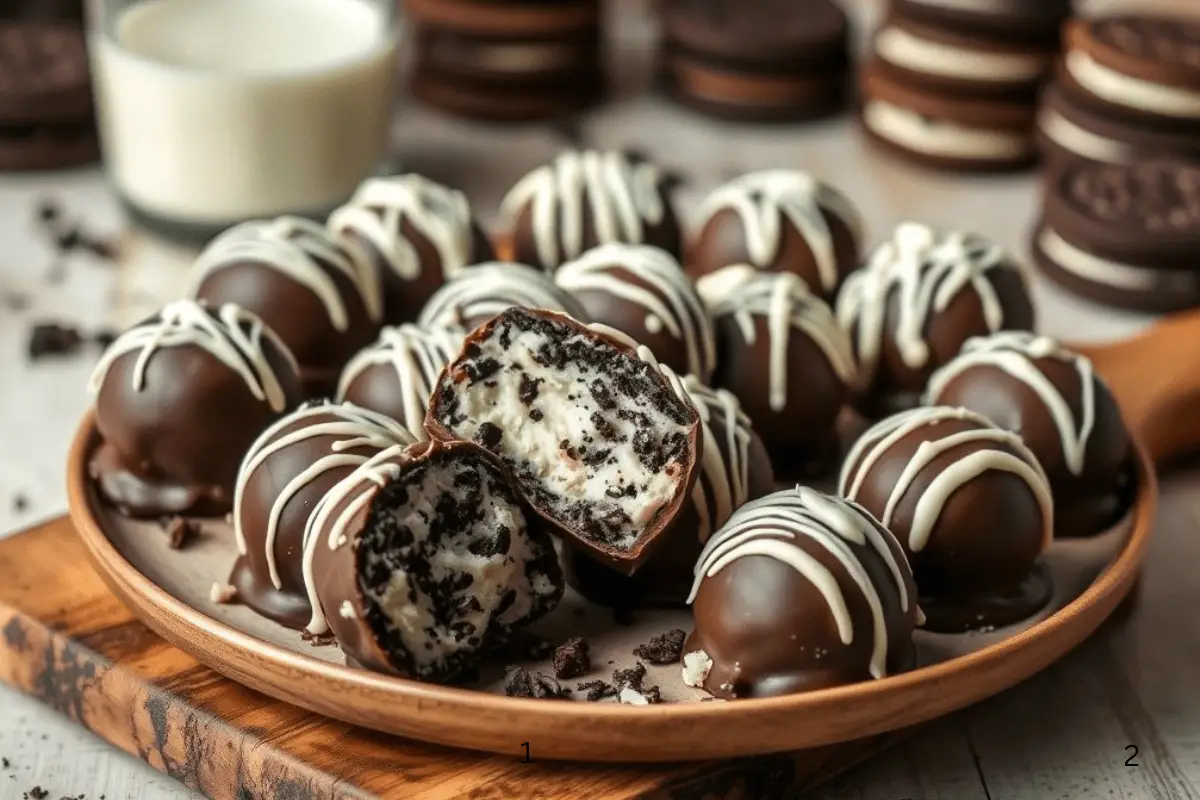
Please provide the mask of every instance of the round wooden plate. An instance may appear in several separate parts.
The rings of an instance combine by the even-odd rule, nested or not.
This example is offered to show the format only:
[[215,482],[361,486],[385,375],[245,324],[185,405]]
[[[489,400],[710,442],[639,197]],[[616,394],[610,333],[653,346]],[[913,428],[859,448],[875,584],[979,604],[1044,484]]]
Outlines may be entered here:
[[[1180,350],[1200,341],[1200,316],[1185,314],[1133,340],[1100,348],[1083,347],[1113,388],[1137,441],[1139,496],[1116,553],[1083,590],[1046,619],[970,652],[900,675],[849,686],[777,698],[635,706],[509,698],[476,690],[444,687],[347,668],[278,640],[270,641],[190,606],[169,591],[170,570],[130,561],[126,528],[112,522],[113,512],[98,505],[87,477],[87,457],[97,438],[91,418],[84,419],[73,445],[67,473],[71,515],[96,565],[110,586],[151,629],[214,670],[270,696],[350,723],[427,742],[517,755],[524,741],[533,740],[537,758],[622,762],[700,760],[811,748],[911,726],[958,709],[1017,684],[1061,657],[1095,630],[1134,585],[1152,531],[1157,499],[1153,462],[1200,443],[1200,416],[1191,412],[1200,396],[1200,356],[1180,364]],[[189,557],[186,551],[172,554],[176,563]],[[158,575],[162,587],[146,574]]]

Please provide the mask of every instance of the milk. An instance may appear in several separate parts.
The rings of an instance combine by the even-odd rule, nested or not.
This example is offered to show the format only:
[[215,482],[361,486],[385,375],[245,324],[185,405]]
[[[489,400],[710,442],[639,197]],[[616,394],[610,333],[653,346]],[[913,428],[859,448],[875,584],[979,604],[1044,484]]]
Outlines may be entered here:
[[187,225],[222,225],[248,218],[284,213],[328,210],[350,196],[357,184],[384,164],[388,156],[396,40],[387,6],[394,0],[373,3],[366,0],[151,0],[124,6],[91,41],[101,139],[108,169],[119,194],[146,215]]

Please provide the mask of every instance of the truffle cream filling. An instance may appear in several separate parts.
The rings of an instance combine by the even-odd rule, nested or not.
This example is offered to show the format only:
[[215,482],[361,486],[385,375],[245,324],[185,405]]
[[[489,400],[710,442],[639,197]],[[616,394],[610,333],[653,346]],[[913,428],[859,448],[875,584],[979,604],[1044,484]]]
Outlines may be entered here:
[[909,110],[881,101],[867,102],[862,113],[867,127],[881,137],[915,151],[931,155],[959,158],[1001,159],[1025,156],[1032,150],[1030,136],[1005,130],[968,127],[944,120],[932,120]]
[[1047,59],[1036,55],[992,52],[956,46],[919,37],[900,28],[887,27],[876,38],[876,51],[880,57],[898,66],[925,73],[943,76],[961,77],[984,81],[1007,81],[1034,80],[1047,68]]
[[1124,74],[1101,64],[1084,52],[1072,49],[1065,55],[1065,64],[1068,71],[1082,87],[1102,99],[1124,106],[1171,116],[1200,117],[1200,92],[1174,87]]

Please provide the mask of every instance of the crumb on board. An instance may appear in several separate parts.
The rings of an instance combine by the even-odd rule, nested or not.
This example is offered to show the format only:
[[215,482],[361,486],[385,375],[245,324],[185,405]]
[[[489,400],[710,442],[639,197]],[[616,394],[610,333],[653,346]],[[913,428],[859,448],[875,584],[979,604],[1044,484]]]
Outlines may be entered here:
[[559,679],[567,679],[576,677],[586,674],[591,668],[588,642],[579,637],[573,637],[555,649],[552,660],[555,677]]
[[506,695],[510,697],[519,697],[541,699],[563,699],[568,698],[570,694],[569,690],[562,687],[554,678],[537,672],[531,673],[519,665],[511,665],[506,667],[504,689]]
[[679,663],[681,656],[686,634],[682,629],[672,629],[658,636],[652,637],[650,641],[635,648],[632,653],[640,659],[655,665],[663,665]]

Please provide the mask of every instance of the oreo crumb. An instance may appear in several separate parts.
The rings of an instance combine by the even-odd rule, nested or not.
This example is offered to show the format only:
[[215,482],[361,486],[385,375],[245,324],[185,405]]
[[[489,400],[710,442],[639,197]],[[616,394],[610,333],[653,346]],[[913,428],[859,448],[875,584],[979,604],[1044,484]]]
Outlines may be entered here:
[[61,218],[62,214],[61,206],[52,198],[46,197],[38,201],[36,208],[37,216],[42,223],[47,224],[56,222]]
[[11,767],[11,762],[6,758],[0,758],[0,767],[7,769]]
[[102,350],[106,350],[118,338],[119,334],[117,331],[110,329],[101,329],[92,334],[90,338],[92,343]]
[[76,328],[55,323],[42,323],[34,325],[31,329],[28,344],[28,354],[30,362],[37,362],[45,358],[53,356],[65,356],[74,353],[82,345],[84,338]]
[[506,696],[540,699],[563,699],[569,697],[569,690],[564,689],[555,679],[541,673],[531,673],[518,665],[509,665],[505,671],[505,683],[504,688]]
[[619,608],[613,610],[613,621],[616,625],[628,627],[634,624],[635,620],[632,609],[626,608]]
[[577,684],[576,690],[586,692],[585,699],[590,702],[597,702],[605,698],[617,696],[618,690],[610,684],[600,679],[584,682]]
[[553,665],[555,677],[559,679],[565,679],[577,677],[588,672],[591,667],[588,642],[579,637],[574,637],[555,649],[553,656]]
[[[27,510],[29,506],[29,500],[24,494],[18,493],[13,496],[12,503],[12,509],[15,514],[21,514]],[[8,766],[7,760],[5,760],[3,765],[6,767]]]
[[646,666],[639,661],[635,666],[627,669],[613,671],[613,682],[619,688],[624,688],[626,687],[641,691],[646,674]]
[[35,786],[28,790],[24,795],[25,800],[44,800],[49,797],[49,792],[40,786]]
[[200,526],[192,521],[180,516],[174,516],[169,519],[164,526],[164,530],[169,539],[169,548],[176,550],[185,549],[201,532]]
[[658,665],[674,664],[680,661],[686,634],[682,629],[672,629],[659,636],[653,637],[648,643],[640,645],[632,651],[635,656],[651,664]]

